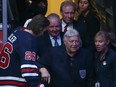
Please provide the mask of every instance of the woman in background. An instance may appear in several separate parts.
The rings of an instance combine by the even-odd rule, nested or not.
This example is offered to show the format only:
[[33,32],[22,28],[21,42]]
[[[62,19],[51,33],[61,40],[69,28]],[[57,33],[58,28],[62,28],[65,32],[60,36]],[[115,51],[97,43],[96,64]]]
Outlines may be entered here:
[[96,33],[100,30],[100,18],[99,13],[97,9],[97,6],[96,6],[94,1],[92,0],[78,0],[77,4],[78,8],[78,12],[81,14],[78,16],[77,22],[78,30],[82,39],[83,45],[83,47],[93,49],[91,50],[95,49],[94,46],[94,37]]
[[110,38],[107,32],[103,31],[100,31],[96,34],[95,39],[95,46],[97,51],[95,55],[96,58],[94,59],[96,60],[95,63],[96,69],[95,67],[96,71],[96,82],[95,86],[96,85],[95,87],[116,87],[116,51],[112,50],[110,47]]

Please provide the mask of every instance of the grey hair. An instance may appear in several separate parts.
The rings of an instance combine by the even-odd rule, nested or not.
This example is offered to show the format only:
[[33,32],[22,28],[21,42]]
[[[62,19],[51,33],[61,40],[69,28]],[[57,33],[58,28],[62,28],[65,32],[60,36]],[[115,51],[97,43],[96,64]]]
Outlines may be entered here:
[[72,6],[74,10],[75,13],[76,9],[76,5],[73,1],[69,1],[65,0],[67,1],[62,2],[60,7],[60,11],[62,14],[63,10],[63,7]]
[[52,13],[47,16],[48,21],[49,19],[54,17],[59,19],[60,22],[60,19],[59,15],[55,13]]
[[69,29],[71,30],[66,30],[68,31],[64,34],[63,39],[63,41],[66,42],[68,40],[66,39],[70,37],[77,36],[79,39],[80,44],[82,47],[82,40],[81,40],[79,32],[75,29]]

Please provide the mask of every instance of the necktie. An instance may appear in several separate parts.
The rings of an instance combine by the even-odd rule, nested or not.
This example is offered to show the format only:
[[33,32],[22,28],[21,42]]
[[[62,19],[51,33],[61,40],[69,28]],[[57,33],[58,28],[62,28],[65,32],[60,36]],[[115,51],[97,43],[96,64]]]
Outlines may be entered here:
[[54,46],[59,46],[58,41],[57,43],[57,38],[53,38],[55,42],[54,41]]
[[64,32],[68,31],[67,30],[68,24],[66,24],[64,28]]

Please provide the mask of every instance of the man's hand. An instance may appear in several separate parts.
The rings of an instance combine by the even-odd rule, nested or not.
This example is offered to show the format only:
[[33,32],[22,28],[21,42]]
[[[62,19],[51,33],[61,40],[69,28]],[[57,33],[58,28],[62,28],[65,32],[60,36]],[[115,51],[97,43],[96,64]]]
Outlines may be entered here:
[[40,68],[41,75],[41,79],[43,82],[47,82],[49,85],[50,81],[50,75],[47,69],[45,68]]

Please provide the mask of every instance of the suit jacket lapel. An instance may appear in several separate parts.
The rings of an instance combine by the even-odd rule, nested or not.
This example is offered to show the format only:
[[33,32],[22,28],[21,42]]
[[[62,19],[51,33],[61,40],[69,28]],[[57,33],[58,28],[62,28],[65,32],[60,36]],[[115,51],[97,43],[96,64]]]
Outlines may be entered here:
[[64,32],[60,32],[61,41],[61,45],[63,45],[64,44],[63,39]]
[[52,47],[52,45],[48,32],[46,32],[45,35],[45,40],[46,44],[48,47]]

